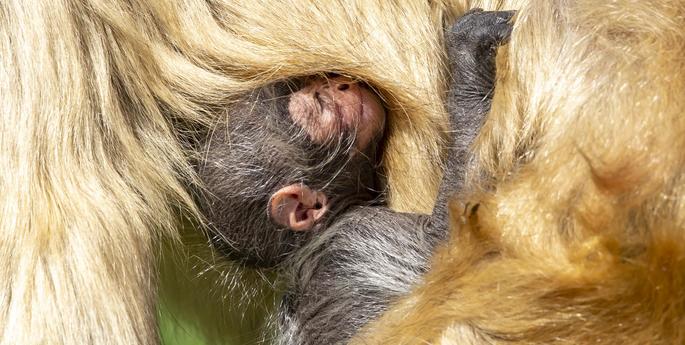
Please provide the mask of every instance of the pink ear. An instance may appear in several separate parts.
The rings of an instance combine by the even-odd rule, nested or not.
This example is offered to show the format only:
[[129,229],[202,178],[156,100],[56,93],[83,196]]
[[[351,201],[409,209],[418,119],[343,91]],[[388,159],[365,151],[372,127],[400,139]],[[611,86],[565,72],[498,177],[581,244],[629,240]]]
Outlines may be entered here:
[[323,217],[327,210],[327,198],[323,193],[312,190],[304,184],[294,184],[282,188],[272,195],[267,210],[270,217],[275,223],[285,226],[296,231],[305,231],[311,229],[317,221]]

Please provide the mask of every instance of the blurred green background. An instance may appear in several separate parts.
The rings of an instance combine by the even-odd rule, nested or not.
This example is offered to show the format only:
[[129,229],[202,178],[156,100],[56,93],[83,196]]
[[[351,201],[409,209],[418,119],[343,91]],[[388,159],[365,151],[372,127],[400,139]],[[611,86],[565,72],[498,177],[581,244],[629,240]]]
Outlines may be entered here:
[[263,344],[266,324],[265,316],[271,312],[279,299],[278,289],[272,272],[249,270],[224,260],[211,249],[205,236],[190,224],[186,222],[181,230],[181,241],[171,239],[166,241],[162,247],[162,254],[158,263],[160,276],[158,309],[160,338],[163,345],[238,345]]

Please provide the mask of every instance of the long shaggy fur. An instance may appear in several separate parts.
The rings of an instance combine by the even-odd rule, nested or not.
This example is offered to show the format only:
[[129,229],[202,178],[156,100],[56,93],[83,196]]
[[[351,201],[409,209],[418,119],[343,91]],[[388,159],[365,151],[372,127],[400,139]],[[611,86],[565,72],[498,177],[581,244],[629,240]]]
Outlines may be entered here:
[[[0,255],[0,344],[156,344],[157,258],[162,238],[177,240],[179,214],[199,218],[187,187],[196,185],[183,141],[208,127],[238,95],[277,79],[334,70],[359,77],[379,89],[389,106],[389,127],[384,162],[390,188],[389,203],[398,210],[429,211],[437,188],[444,124],[442,23],[472,7],[520,10],[508,57],[503,53],[492,114],[476,147],[480,170],[473,172],[474,181],[484,187],[467,200],[480,206],[455,227],[452,242],[440,252],[425,283],[370,330],[364,342],[413,343],[423,341],[470,342],[579,343],[592,342],[682,343],[685,311],[683,227],[683,99],[683,1],[569,1],[525,0],[432,2],[342,1],[166,1],[0,1]],[[226,304],[205,304],[200,310]]]
[[122,1],[94,0],[20,1],[11,0],[0,3],[0,92],[2,96],[0,132],[0,263],[0,344],[149,344],[157,342],[156,319],[157,272],[155,265],[162,238],[178,239],[177,221],[181,213],[200,219],[186,186],[196,186],[183,141],[208,127],[235,96],[278,79],[327,71],[337,71],[356,76],[380,88],[390,108],[391,122],[385,159],[393,203],[400,209],[428,211],[437,188],[441,132],[444,125],[441,99],[442,71],[440,5],[423,2],[389,4],[383,1],[329,1],[314,5],[307,1],[262,2],[244,1]]
[[685,217],[684,196],[685,92],[685,1],[543,1],[497,4],[520,9],[508,53],[501,62],[492,112],[475,148],[480,162],[473,179],[483,187],[453,206],[452,240],[435,256],[433,266],[424,283],[360,337],[358,344],[485,344],[504,343],[541,344],[682,344],[685,340]]

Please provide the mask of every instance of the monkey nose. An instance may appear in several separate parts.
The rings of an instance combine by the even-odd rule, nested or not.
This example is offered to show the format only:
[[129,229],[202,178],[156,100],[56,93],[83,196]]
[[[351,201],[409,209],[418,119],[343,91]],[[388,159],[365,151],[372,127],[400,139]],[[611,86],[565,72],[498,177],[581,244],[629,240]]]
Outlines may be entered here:
[[344,77],[336,77],[325,80],[316,91],[326,93],[332,96],[342,96],[350,92],[357,92],[360,86],[358,82],[350,78]]
[[[362,100],[361,98],[362,84],[355,80],[345,77],[335,77],[327,80],[317,91],[322,94],[328,97],[328,98],[339,106],[347,108],[358,108]],[[349,111],[353,109],[348,109]]]

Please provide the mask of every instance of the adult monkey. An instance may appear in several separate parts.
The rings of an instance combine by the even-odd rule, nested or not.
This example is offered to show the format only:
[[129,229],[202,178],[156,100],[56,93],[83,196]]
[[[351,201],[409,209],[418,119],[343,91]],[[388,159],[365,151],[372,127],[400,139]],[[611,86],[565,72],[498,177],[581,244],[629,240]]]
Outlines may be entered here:
[[[275,80],[325,71],[341,71],[380,86],[389,108],[389,143],[385,159],[392,187],[390,199],[397,208],[429,210],[439,179],[437,175],[441,152],[437,134],[444,125],[441,91],[443,83],[441,32],[443,4],[422,1],[401,3],[330,1],[313,6],[309,1],[274,2],[196,1],[16,1],[0,2],[0,92],[3,96],[0,129],[1,202],[0,227],[0,344],[152,344],[158,341],[156,311],[158,278],[155,266],[161,239],[178,239],[179,209],[194,218],[195,206],[185,187],[195,181],[182,141],[207,127],[237,95]],[[179,301],[188,301],[195,288],[181,289]],[[226,303],[204,302],[199,309],[223,308]],[[193,257],[186,260],[169,259],[171,266],[195,262]],[[215,279],[209,273],[191,281]],[[210,325],[216,313],[199,322]],[[406,25],[409,17],[417,25]],[[412,188],[418,183],[426,188]]]
[[632,2],[532,1],[521,7],[510,45],[510,54],[497,71],[502,78],[495,90],[492,112],[477,144],[472,174],[482,187],[453,204],[454,219],[451,242],[438,253],[424,284],[368,329],[352,344],[592,344],[681,344],[685,342],[685,140],[685,92],[685,1]]
[[[61,1],[5,1],[0,4],[0,92],[3,96],[0,127],[1,198],[0,231],[0,343],[145,344],[156,343],[154,262],[159,236],[175,237],[177,207],[195,211],[184,185],[193,179],[180,142],[189,129],[201,128],[233,95],[280,78],[334,69],[368,80],[381,88],[389,104],[390,135],[384,160],[388,168],[392,205],[401,210],[429,210],[439,177],[434,175],[441,149],[435,134],[443,127],[441,31],[443,20],[473,7],[520,10],[508,65],[511,69],[497,89],[492,118],[477,146],[491,192],[471,199],[482,203],[477,213],[484,235],[445,251],[436,261],[466,274],[450,281],[466,289],[448,288],[429,275],[427,284],[397,309],[424,310],[426,297],[448,291],[462,297],[454,314],[437,307],[425,315],[442,317],[433,327],[425,327],[429,320],[421,319],[395,334],[406,341],[449,335],[492,341],[602,340],[640,342],[659,332],[657,340],[682,342],[683,268],[682,227],[682,122],[676,115],[683,107],[682,44],[683,40],[682,1],[616,2],[519,0],[434,2],[330,1],[313,5],[308,1],[281,3],[177,1],[173,2]],[[394,325],[391,313],[374,329],[380,337]],[[493,245],[494,261],[478,261],[484,243]],[[640,318],[640,312],[650,312],[659,323]],[[435,277],[446,268],[436,264]],[[611,312],[596,312],[606,305]]]

